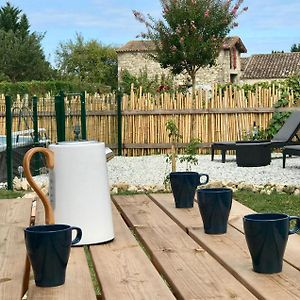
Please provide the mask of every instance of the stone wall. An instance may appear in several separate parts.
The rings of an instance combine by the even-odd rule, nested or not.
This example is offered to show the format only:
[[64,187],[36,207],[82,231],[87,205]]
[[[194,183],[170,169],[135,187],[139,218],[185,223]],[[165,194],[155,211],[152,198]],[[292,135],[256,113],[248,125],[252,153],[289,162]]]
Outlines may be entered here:
[[[217,83],[225,83],[230,82],[230,74],[236,74],[238,82],[240,78],[240,69],[241,67],[240,54],[237,50],[237,66],[236,70],[230,70],[230,50],[222,50],[219,55],[216,66],[203,68],[198,71],[196,77],[196,83],[197,87],[202,87],[207,85],[211,85]],[[158,63],[151,59],[149,53],[143,52],[118,52],[118,74],[120,81],[121,71],[127,69],[132,75],[137,76],[139,75],[141,70],[145,70],[146,68],[149,77],[152,78],[156,75],[160,76],[163,74],[167,75],[171,73],[166,69],[162,69]],[[181,75],[175,76],[175,82],[179,85],[184,84],[186,80],[186,76],[183,74],[179,74]]]

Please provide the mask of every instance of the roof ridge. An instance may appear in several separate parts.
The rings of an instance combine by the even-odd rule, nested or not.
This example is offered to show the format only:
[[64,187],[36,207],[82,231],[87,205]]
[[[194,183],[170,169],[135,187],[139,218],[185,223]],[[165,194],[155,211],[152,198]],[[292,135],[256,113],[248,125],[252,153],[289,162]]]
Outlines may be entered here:
[[[142,39],[139,40],[131,40],[129,41],[125,44],[117,49],[117,52],[147,52],[155,50],[154,45],[154,41],[150,40]],[[247,50],[240,37],[238,36],[226,36],[224,40],[225,43],[223,43],[224,47],[224,49],[230,48],[234,45],[242,52],[246,53],[248,51]],[[144,45],[141,47],[139,46]]]
[[300,52],[277,52],[279,53],[275,52],[277,53],[270,53],[252,54],[251,57],[254,56],[266,56],[275,55],[273,56],[278,55],[278,56],[281,55],[294,55],[298,54],[299,56]]

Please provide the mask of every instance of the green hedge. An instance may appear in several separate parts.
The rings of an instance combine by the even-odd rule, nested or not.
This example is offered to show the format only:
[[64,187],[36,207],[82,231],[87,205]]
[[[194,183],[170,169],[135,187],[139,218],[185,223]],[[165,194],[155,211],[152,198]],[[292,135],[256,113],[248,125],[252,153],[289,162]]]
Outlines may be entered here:
[[240,84],[241,83],[235,84],[228,83],[224,84],[218,84],[218,89],[222,89],[221,90],[223,93],[229,85],[233,85],[232,86],[237,88],[238,89],[242,89],[245,91],[245,95],[247,98],[247,93],[248,91],[255,92],[258,87],[265,88],[274,87],[281,90],[283,92],[285,92],[289,90],[292,90],[294,94],[294,99],[296,100],[300,99],[300,75],[294,75],[285,79],[279,80],[274,80],[270,82],[259,82],[252,84],[246,84],[248,83]]
[[96,92],[101,93],[105,93],[110,92],[110,87],[106,86],[102,84],[94,83],[87,83],[67,81],[32,81],[28,82],[19,82],[15,83],[9,82],[0,82],[0,93],[7,95],[14,96],[18,94],[21,95],[28,94],[30,97],[34,95],[39,96],[43,96],[49,92],[52,96],[57,94],[61,91],[68,92],[77,92],[86,91],[89,93],[94,93]]

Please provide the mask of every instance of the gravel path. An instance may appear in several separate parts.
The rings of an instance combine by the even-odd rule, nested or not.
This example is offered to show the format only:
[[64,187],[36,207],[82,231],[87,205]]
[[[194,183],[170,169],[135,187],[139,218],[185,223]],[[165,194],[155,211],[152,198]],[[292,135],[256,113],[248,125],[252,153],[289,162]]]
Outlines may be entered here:
[[[209,155],[203,155],[197,156],[199,161],[198,165],[192,167],[192,171],[209,174],[210,182],[221,181],[239,183],[243,182],[247,184],[261,185],[272,184],[300,186],[300,157],[287,158],[286,167],[284,170],[282,167],[282,155],[272,153],[271,165],[262,167],[237,167],[234,156],[226,155],[226,163],[221,163],[221,156],[216,154],[214,162]],[[126,183],[135,186],[153,186],[162,187],[164,179],[170,171],[170,165],[166,163],[166,159],[164,155],[157,155],[153,156],[129,157],[120,157],[116,156],[107,163],[109,180],[110,186],[121,183]],[[44,183],[48,182],[48,175],[42,175],[35,178],[36,182]],[[185,165],[177,162],[177,171],[185,171]],[[4,183],[0,183],[0,188],[4,188]]]
[[[272,154],[272,161],[270,165],[262,167],[237,167],[235,159],[235,156],[226,156],[226,163],[221,163],[221,156],[216,155],[214,161],[211,161],[210,155],[204,155],[198,156],[199,162],[197,166],[193,166],[191,170],[201,173],[207,173],[210,177],[210,181],[229,181],[237,183],[242,182],[259,185],[269,184],[300,185],[300,157],[287,158],[286,167],[284,170],[282,167],[282,154]],[[165,161],[165,156],[160,155],[154,156],[132,157],[115,157],[108,162],[108,169],[110,185],[123,182],[133,185],[162,185],[164,178],[170,171],[170,167]],[[177,169],[180,171],[185,169],[185,165],[178,163]]]

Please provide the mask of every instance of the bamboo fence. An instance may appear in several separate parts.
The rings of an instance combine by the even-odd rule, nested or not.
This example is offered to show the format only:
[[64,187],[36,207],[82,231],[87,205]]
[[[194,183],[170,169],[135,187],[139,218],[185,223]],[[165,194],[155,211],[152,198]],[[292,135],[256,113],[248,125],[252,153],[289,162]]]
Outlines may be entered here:
[[[169,118],[175,120],[182,138],[178,143],[179,148],[190,142],[191,138],[197,138],[201,140],[199,152],[206,152],[210,144],[217,141],[229,141],[240,140],[245,132],[250,131],[254,123],[261,128],[266,128],[274,111],[274,105],[281,97],[280,90],[274,87],[266,88],[257,87],[255,92],[246,91],[229,86],[224,92],[216,87],[210,91],[197,90],[194,107],[191,94],[176,93],[172,94],[166,93],[154,95],[143,93],[141,89],[136,93],[132,91],[130,95],[124,95],[122,99],[122,137],[123,155],[132,156],[167,153],[172,145],[164,126]],[[117,102],[114,94],[101,95],[96,94],[86,96],[87,136],[89,140],[103,141],[113,149],[117,149]],[[45,128],[51,141],[56,142],[56,125],[54,99],[49,97],[39,99],[38,109],[39,127]],[[66,121],[66,140],[74,140],[74,129],[76,125],[80,125],[80,97],[66,97],[65,101]],[[4,95],[0,99],[0,134],[5,134],[5,116]],[[13,129],[17,131],[27,129],[23,122],[20,127],[18,113],[15,113],[13,119]],[[30,107],[30,101],[18,98],[15,102],[15,107]],[[294,100],[293,93],[290,91],[288,109],[293,110]],[[195,123],[195,129],[190,125]]]

